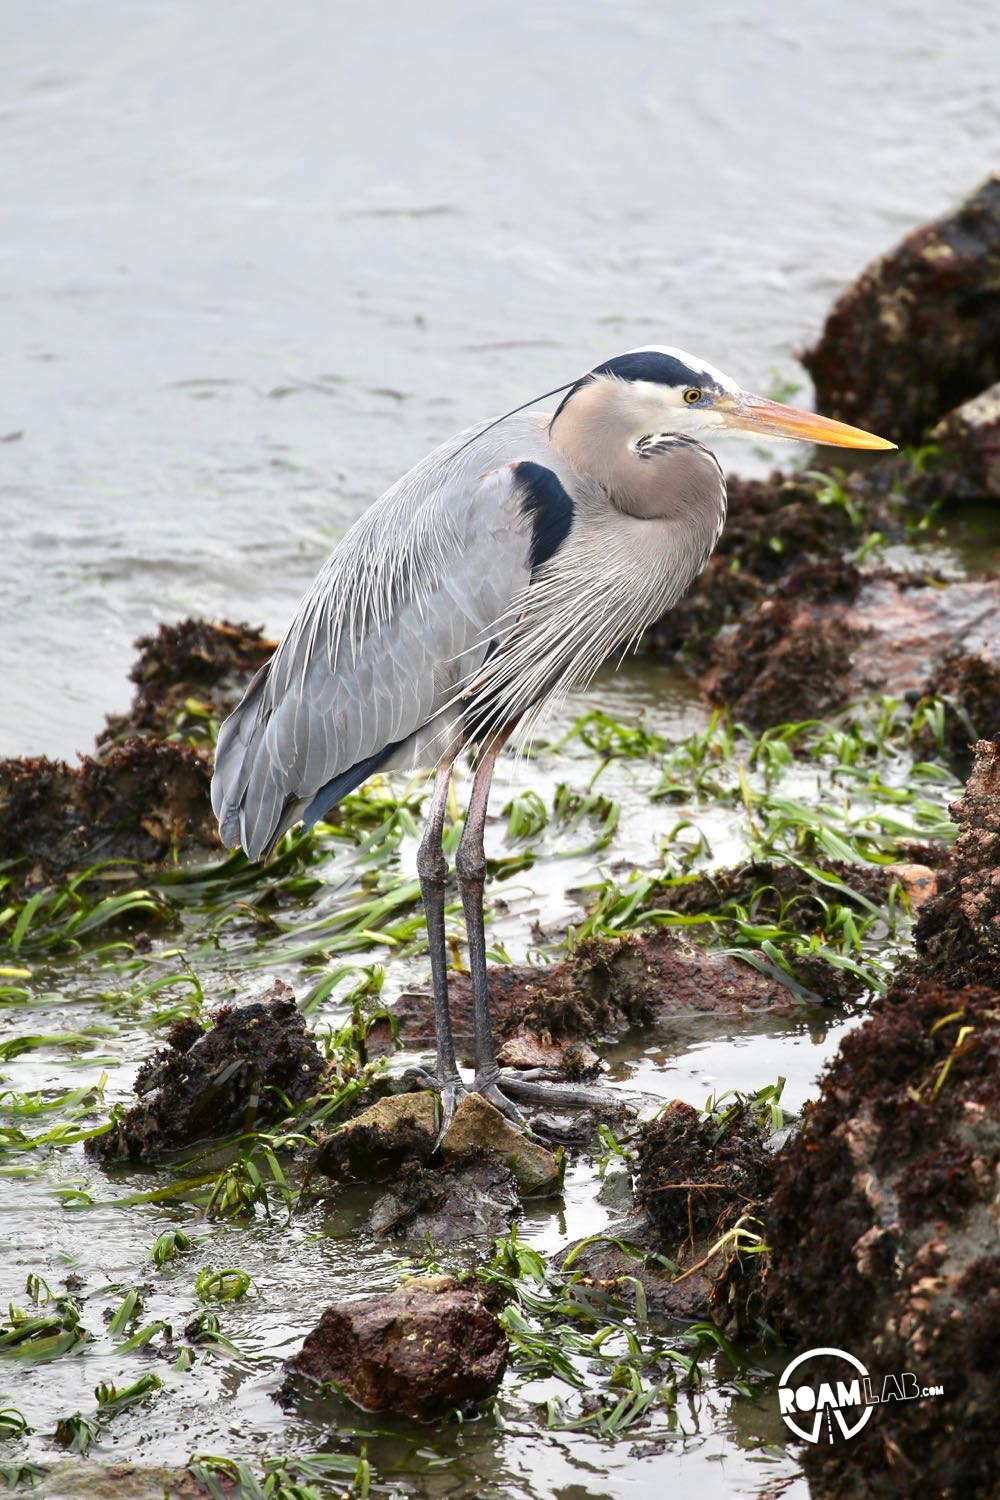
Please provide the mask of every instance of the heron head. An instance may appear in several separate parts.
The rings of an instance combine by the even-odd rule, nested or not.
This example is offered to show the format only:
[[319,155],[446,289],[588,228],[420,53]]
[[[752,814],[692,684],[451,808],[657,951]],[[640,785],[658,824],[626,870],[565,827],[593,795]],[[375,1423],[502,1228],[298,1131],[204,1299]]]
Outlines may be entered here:
[[633,440],[658,434],[685,436],[701,440],[736,434],[785,438],[838,447],[874,450],[893,449],[896,445],[869,432],[744,391],[734,380],[707,362],[678,349],[649,345],[612,358],[594,368],[571,388],[552,419],[552,427],[573,404],[590,407],[592,415],[614,411],[617,423],[633,429]]

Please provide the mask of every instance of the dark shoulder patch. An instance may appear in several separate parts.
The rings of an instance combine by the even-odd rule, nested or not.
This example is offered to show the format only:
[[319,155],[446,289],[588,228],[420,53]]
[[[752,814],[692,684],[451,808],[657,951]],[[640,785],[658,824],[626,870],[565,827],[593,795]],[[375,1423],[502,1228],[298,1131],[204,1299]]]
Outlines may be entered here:
[[574,502],[555,473],[544,466],[531,461],[523,461],[515,464],[515,473],[521,493],[521,509],[532,521],[532,537],[530,559],[532,571],[536,570],[553,557],[569,536],[575,512]]

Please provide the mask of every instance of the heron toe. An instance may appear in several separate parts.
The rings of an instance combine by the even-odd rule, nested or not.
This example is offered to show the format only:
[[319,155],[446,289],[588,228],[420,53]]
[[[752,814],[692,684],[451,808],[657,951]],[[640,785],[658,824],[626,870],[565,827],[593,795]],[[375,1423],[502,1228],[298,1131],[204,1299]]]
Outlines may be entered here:
[[478,1074],[473,1084],[473,1089],[489,1102],[513,1123],[520,1125],[525,1124],[525,1118],[519,1109],[499,1088],[495,1076],[481,1078]]

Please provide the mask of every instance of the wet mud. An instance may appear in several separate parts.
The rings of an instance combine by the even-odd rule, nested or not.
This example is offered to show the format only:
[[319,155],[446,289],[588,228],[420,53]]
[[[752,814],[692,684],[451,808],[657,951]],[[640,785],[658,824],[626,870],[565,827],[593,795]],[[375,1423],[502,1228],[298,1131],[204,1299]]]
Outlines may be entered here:
[[[329,1306],[290,1364],[293,1377],[315,1383],[331,1383],[363,1410],[389,1412],[423,1422],[444,1418],[453,1412],[471,1413],[479,1402],[492,1395],[501,1381],[509,1353],[508,1341],[497,1318],[477,1291],[448,1277],[413,1278],[394,1291]],[[294,1400],[294,1379],[285,1386],[284,1400]]]
[[834,304],[818,342],[801,357],[816,389],[817,409],[901,443],[919,444],[928,428],[947,412],[1000,380],[1000,176],[991,176],[955,210],[909,233],[899,245],[875,261]]
[[168,1045],[154,1054],[140,1069],[134,1085],[138,1099],[108,1133],[86,1141],[86,1151],[105,1162],[126,1161],[150,1164],[162,1161],[180,1149],[264,1127],[287,1116],[289,1109],[314,1095],[327,1065],[296,1006],[291,987],[277,980],[259,999],[217,1011],[207,1032],[194,1021],[179,1021],[168,1038]]

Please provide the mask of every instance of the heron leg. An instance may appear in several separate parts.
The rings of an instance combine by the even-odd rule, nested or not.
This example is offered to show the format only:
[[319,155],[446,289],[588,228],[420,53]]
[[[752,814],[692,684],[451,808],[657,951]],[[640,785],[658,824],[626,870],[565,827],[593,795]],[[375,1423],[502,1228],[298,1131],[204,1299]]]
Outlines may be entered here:
[[494,737],[480,755],[475,773],[463,832],[456,855],[455,866],[462,898],[467,934],[474,1009],[475,1078],[473,1088],[514,1121],[522,1120],[521,1111],[498,1089],[499,1071],[491,1030],[483,908],[485,875],[484,829],[492,778],[497,757],[510,732],[508,728]]
[[447,869],[442,843],[447,797],[454,755],[438,765],[425,831],[417,854],[417,867],[426,919],[430,959],[437,1059],[435,1076],[426,1081],[440,1095],[442,1115],[438,1141],[442,1138],[452,1119],[458,1099],[465,1091],[456,1062],[448,999],[447,958],[444,912]]

